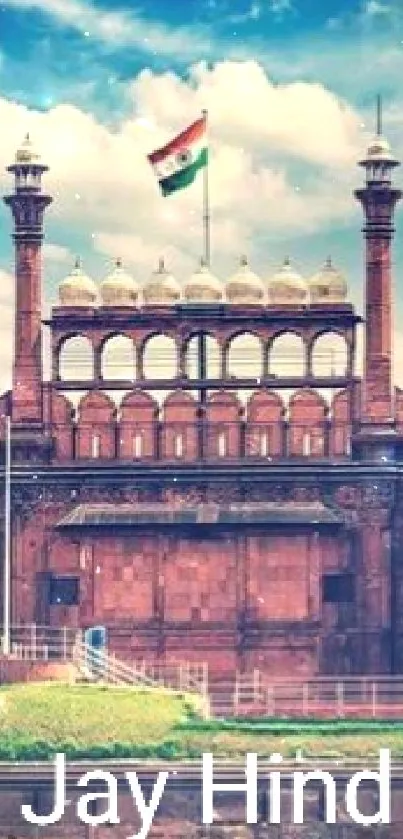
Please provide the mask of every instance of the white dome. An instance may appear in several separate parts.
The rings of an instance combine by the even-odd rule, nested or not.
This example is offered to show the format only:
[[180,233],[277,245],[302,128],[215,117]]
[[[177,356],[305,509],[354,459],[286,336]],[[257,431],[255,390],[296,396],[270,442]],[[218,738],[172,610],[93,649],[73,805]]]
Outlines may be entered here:
[[84,273],[81,266],[81,261],[77,258],[74,268],[68,276],[59,283],[58,290],[59,300],[61,306],[81,307],[90,307],[96,305],[98,294],[96,285],[93,280]]
[[390,145],[387,139],[381,136],[376,136],[371,143],[368,149],[367,153],[369,158],[387,159],[391,157],[391,150]]
[[121,260],[117,260],[114,270],[102,281],[100,288],[102,303],[107,306],[132,306],[136,305],[139,295],[139,286],[131,275],[125,272],[122,266]]
[[235,274],[226,282],[226,294],[229,302],[237,304],[261,304],[265,302],[266,293],[264,284],[260,277],[251,270],[246,257],[241,257],[239,267]]
[[188,302],[196,303],[217,302],[223,299],[223,286],[220,280],[211,272],[204,259],[201,259],[199,267],[184,284],[183,291],[184,299]]
[[312,303],[319,303],[342,302],[346,299],[347,293],[347,283],[343,274],[333,265],[330,256],[321,269],[310,279],[309,284],[310,298]]
[[27,134],[22,144],[16,153],[16,163],[23,163],[27,164],[32,163],[39,162],[40,157],[34,148],[29,134]]
[[307,294],[307,283],[299,273],[292,267],[288,258],[286,258],[282,267],[274,275],[271,279],[269,285],[269,289],[271,300],[276,303],[282,303],[289,304],[302,303],[306,300]]
[[157,270],[152,275],[148,282],[143,286],[143,295],[144,303],[155,305],[171,305],[180,301],[181,297],[181,287],[177,280],[170,273],[166,271],[163,258],[161,259]]

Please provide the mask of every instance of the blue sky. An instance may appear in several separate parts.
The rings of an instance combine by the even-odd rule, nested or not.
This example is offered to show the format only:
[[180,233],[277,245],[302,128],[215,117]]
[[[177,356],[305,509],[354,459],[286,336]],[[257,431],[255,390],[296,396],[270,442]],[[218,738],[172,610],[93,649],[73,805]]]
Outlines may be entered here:
[[[196,118],[203,106],[210,110],[213,267],[222,278],[234,271],[239,253],[247,252],[256,271],[267,277],[288,253],[303,274],[309,276],[330,253],[348,276],[353,299],[360,305],[363,275],[360,211],[350,193],[363,176],[355,164],[373,134],[375,94],[381,92],[384,102],[384,127],[397,155],[403,158],[403,2],[394,0],[197,0],[128,4],[94,0],[4,0],[0,5],[0,120],[2,127],[0,187],[4,194],[10,183],[2,173],[27,129],[52,168],[46,183],[56,200],[46,217],[45,288],[47,300],[54,300],[58,281],[66,274],[77,251],[82,254],[88,273],[101,280],[115,256],[122,256],[128,268],[144,281],[162,253],[179,278],[191,270],[201,252],[201,185],[170,199],[161,199],[145,155]],[[0,207],[0,269],[4,284],[0,294],[0,319],[7,317],[12,250],[8,210]],[[396,265],[403,266],[402,222],[397,216]],[[403,314],[402,291],[397,314]]]

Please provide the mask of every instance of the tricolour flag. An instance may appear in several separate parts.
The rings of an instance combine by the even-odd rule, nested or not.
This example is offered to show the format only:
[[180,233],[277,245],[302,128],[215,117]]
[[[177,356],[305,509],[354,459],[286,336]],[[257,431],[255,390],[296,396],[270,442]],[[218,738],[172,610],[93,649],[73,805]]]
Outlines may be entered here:
[[206,116],[203,116],[165,146],[148,155],[148,159],[152,165],[160,186],[163,196],[167,196],[178,190],[190,185],[194,180],[199,170],[207,165],[208,157],[206,128],[207,124]]

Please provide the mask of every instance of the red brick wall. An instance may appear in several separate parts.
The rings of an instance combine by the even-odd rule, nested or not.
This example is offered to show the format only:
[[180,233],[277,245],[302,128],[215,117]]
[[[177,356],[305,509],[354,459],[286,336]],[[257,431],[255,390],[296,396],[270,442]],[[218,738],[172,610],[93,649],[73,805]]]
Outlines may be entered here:
[[[316,672],[318,665],[318,644],[322,633],[333,632],[337,617],[337,607],[322,605],[322,573],[348,569],[353,561],[350,536],[318,534],[311,528],[306,533],[288,530],[276,534],[257,529],[245,535],[245,529],[221,532],[206,527],[196,533],[159,534],[151,530],[123,535],[86,534],[85,538],[60,534],[51,527],[67,513],[65,505],[48,502],[37,507],[34,513],[14,520],[13,623],[46,623],[69,626],[103,624],[109,627],[114,649],[126,655],[149,658],[164,655],[168,658],[210,662],[211,667],[228,670],[236,665],[255,666],[258,660],[285,673],[289,667]],[[355,631],[362,626],[379,632],[389,621],[382,579],[387,579],[386,558],[381,531],[371,523],[360,539],[368,557],[364,569],[357,568],[358,605],[354,623]],[[45,606],[41,581],[43,572],[80,577],[81,602],[79,607]],[[306,634],[306,626],[319,621],[315,636]],[[240,641],[239,626],[244,626],[244,641]]]

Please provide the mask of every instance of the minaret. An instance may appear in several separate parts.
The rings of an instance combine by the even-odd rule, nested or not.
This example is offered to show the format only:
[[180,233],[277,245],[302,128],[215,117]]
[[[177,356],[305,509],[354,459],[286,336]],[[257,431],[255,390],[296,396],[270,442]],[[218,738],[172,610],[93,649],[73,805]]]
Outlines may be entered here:
[[391,248],[394,231],[393,223],[394,209],[403,192],[392,185],[392,172],[400,163],[392,156],[389,144],[382,134],[381,100],[378,96],[377,111],[377,134],[369,148],[365,159],[359,162],[366,172],[366,182],[363,188],[356,190],[355,195],[362,204],[365,216],[364,234],[366,243],[365,324],[365,347],[363,389],[361,416],[362,429],[371,434],[382,437],[382,432],[391,433],[394,420],[392,369],[392,287]]
[[32,147],[28,134],[22,146],[17,152],[15,162],[6,169],[15,176],[14,193],[4,198],[5,204],[11,208],[14,221],[15,263],[16,290],[13,379],[12,390],[12,422],[21,425],[42,423],[42,341],[41,318],[42,289],[41,250],[43,238],[43,216],[45,208],[51,203],[52,198],[42,192],[41,177],[49,168],[42,163]]

